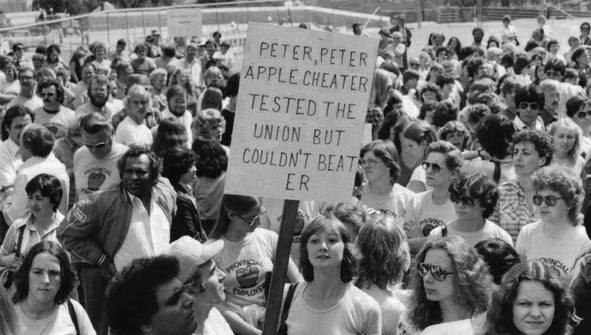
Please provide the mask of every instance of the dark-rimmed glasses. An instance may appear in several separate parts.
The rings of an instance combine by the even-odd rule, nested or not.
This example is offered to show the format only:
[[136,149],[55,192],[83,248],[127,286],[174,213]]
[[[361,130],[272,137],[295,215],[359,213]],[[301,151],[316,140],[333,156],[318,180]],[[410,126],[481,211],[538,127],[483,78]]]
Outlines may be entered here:
[[239,214],[236,214],[237,216],[245,222],[251,227],[255,224],[266,211],[266,209],[262,207],[260,213],[251,219],[249,220],[245,218]]
[[551,207],[555,206],[558,199],[563,199],[563,198],[550,195],[551,196],[545,196],[545,197],[538,194],[537,194],[533,196],[533,202],[536,206],[540,206],[544,201],[547,206]]

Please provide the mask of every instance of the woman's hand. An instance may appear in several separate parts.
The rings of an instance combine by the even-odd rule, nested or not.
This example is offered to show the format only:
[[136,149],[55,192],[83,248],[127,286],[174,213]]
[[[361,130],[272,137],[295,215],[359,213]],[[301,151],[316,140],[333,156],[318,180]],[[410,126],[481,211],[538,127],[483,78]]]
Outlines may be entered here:
[[8,267],[15,272],[19,269],[22,264],[23,259],[21,258],[23,257],[18,257],[14,252],[13,254],[7,255],[5,259],[6,264],[8,264],[7,268]]

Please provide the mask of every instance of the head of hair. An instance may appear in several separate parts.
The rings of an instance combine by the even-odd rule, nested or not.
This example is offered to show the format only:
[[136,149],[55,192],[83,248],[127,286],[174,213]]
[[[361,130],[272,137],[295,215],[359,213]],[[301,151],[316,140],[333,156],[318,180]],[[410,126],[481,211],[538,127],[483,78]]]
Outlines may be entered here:
[[471,174],[462,173],[451,182],[449,189],[451,199],[458,199],[465,195],[467,195],[472,198],[478,200],[480,205],[484,210],[482,215],[485,220],[487,218],[493,213],[498,200],[497,184],[486,174],[480,172],[476,172]]
[[347,229],[344,224],[332,215],[328,215],[320,214],[306,227],[302,233],[301,239],[300,258],[300,268],[303,278],[308,282],[314,281],[314,269],[309,259],[307,245],[311,237],[316,234],[327,231],[335,231],[339,236],[345,247],[343,251],[343,257],[341,262],[340,275],[341,282],[347,283],[351,282],[356,273],[358,262],[353,252],[349,235]]
[[251,196],[228,194],[223,194],[222,203],[218,219],[211,233],[210,239],[215,239],[220,238],[225,234],[229,227],[231,220],[228,214],[235,214],[242,215],[256,208],[261,208],[262,204],[259,198]]
[[477,73],[480,67],[484,65],[486,61],[482,58],[474,58],[467,63],[467,67],[466,68],[468,72],[468,76],[474,78],[474,77]]
[[203,92],[203,96],[200,107],[202,110],[207,109],[215,109],[221,112],[222,108],[223,98],[223,94],[221,90],[217,88],[209,87]]
[[16,104],[8,109],[3,120],[1,125],[2,127],[1,133],[3,142],[9,138],[8,130],[5,128],[10,128],[14,119],[18,117],[24,117],[27,115],[29,115],[31,119],[31,123],[34,119],[34,115],[31,110],[24,106],[19,104]]
[[571,61],[574,63],[578,64],[578,58],[585,53],[588,52],[586,46],[580,46],[576,48],[575,49],[571,55]]
[[138,335],[143,334],[141,327],[150,324],[152,316],[159,311],[159,305],[156,293],[159,287],[170,282],[176,278],[179,272],[179,264],[175,257],[164,255],[136,259],[119,273],[109,282],[106,292],[106,308],[111,328],[118,333]]
[[[573,118],[574,118],[576,114],[580,111],[583,106],[591,104],[591,101],[583,96],[575,95],[567,100],[566,105],[566,113],[568,117]],[[7,114],[8,116],[8,111]]]
[[42,253],[47,253],[57,258],[60,266],[60,270],[61,284],[54,299],[56,305],[64,303],[75,286],[75,275],[70,266],[70,261],[67,253],[57,242],[45,240],[38,243],[31,248],[26,255],[19,269],[15,272],[14,277],[16,291],[13,296],[13,302],[17,303],[27,298],[29,291],[29,276],[33,263],[35,257]]
[[420,75],[419,72],[411,69],[407,69],[403,74],[402,79],[404,84],[405,84],[410,80],[414,79],[418,80],[420,79]]
[[568,118],[560,118],[551,125],[549,132],[550,136],[554,136],[559,128],[564,128],[572,131],[574,136],[574,140],[573,147],[567,152],[567,157],[570,161],[574,163],[577,159],[580,154],[583,137],[582,132],[580,128],[572,119]]
[[459,173],[461,168],[463,164],[463,159],[460,150],[453,145],[449,142],[444,140],[440,140],[430,144],[426,150],[426,154],[435,153],[439,153],[445,155],[445,160],[444,162],[447,169],[454,173]]
[[172,44],[167,44],[169,45],[164,45],[162,48],[162,52],[165,57],[172,58],[176,56],[176,49],[174,45]]
[[226,96],[232,97],[236,97],[238,94],[240,79],[240,72],[232,74],[228,79],[227,82],[225,89],[225,92]]
[[538,130],[533,130],[529,129],[527,130],[523,130],[516,133],[513,138],[513,147],[518,144],[528,142],[533,144],[535,149],[538,154],[540,158],[545,158],[545,162],[543,166],[548,166],[551,162],[554,154],[554,150],[553,139],[548,133]]
[[89,83],[88,88],[88,93],[90,96],[92,88],[92,87],[96,85],[106,85],[108,90],[109,88],[109,81],[108,77],[103,74],[97,74],[92,77]]
[[569,334],[576,318],[574,314],[575,304],[570,292],[546,265],[538,260],[531,260],[517,265],[510,269],[504,276],[500,286],[493,294],[490,306],[487,315],[487,323],[488,331],[495,334],[516,334],[520,333],[513,321],[513,305],[517,297],[521,283],[525,281],[531,281],[541,283],[545,289],[551,292],[554,299],[554,313],[551,325],[545,334]]
[[63,190],[60,181],[55,176],[48,174],[43,173],[34,177],[26,184],[25,189],[28,196],[30,196],[38,190],[42,196],[49,198],[49,202],[53,205],[53,211],[56,212],[58,208],[61,201],[63,194]]
[[148,52],[148,49],[146,45],[142,43],[138,43],[134,49],[134,51],[137,55],[140,52]]
[[149,78],[150,83],[153,85],[153,82],[160,76],[167,76],[167,73],[165,69],[161,68],[157,68],[150,73]]
[[396,76],[396,78],[400,76],[400,69],[397,63],[395,62],[391,59],[386,59],[379,67],[379,69],[382,69]]
[[516,129],[514,123],[502,115],[493,114],[484,117],[476,126],[476,136],[482,147],[485,150],[493,157],[500,159],[504,158],[512,152],[510,150]]
[[442,90],[445,85],[452,85],[452,87],[455,83],[455,77],[453,74],[447,73],[443,73],[437,77],[436,83]]
[[[175,119],[169,118],[171,119],[164,119],[159,123],[158,128],[151,147],[152,151],[159,157],[164,157],[167,151],[174,148],[185,146],[188,139],[187,131],[185,127]],[[185,141],[180,140],[184,137]]]
[[521,261],[519,255],[512,245],[499,238],[491,238],[478,242],[475,246],[476,250],[486,263],[488,265],[489,271],[493,278],[494,284],[501,285],[502,276],[510,269]]
[[217,140],[205,137],[198,136],[193,142],[192,149],[196,155],[197,177],[217,178],[218,177],[227,170],[228,158],[227,154],[221,144]]
[[65,92],[63,86],[55,79],[50,79],[48,80],[44,80],[40,82],[37,86],[37,94],[40,95],[43,89],[45,89],[52,86],[55,87],[57,100],[60,104],[62,104],[64,100]]
[[536,192],[547,190],[559,193],[566,205],[568,209],[567,219],[575,226],[582,222],[580,215],[582,204],[584,197],[584,193],[581,180],[579,176],[576,176],[571,172],[557,166],[552,166],[539,170],[533,177],[533,185]]
[[30,151],[33,156],[40,157],[47,157],[52,151],[55,139],[53,133],[45,127],[40,125],[35,124],[31,124],[24,128],[21,134],[21,141],[22,145]]
[[418,119],[421,120],[425,120],[426,116],[428,112],[434,112],[437,107],[439,103],[432,101],[427,101],[422,104],[422,105],[419,111]]
[[150,177],[152,185],[156,184],[159,176],[160,166],[161,165],[160,161],[150,149],[144,146],[135,145],[131,145],[129,148],[117,162],[117,166],[119,174],[121,179],[123,179],[123,175],[126,165],[127,159],[132,158],[137,158],[143,155],[147,156],[149,160],[149,167]]
[[423,87],[420,93],[421,98],[422,102],[424,102],[423,95],[425,92],[433,92],[436,96],[436,100],[439,102],[441,99],[441,88],[437,85],[430,82],[427,82]]
[[473,105],[467,106],[463,109],[463,113],[466,117],[466,122],[472,127],[476,126],[480,120],[487,116],[492,114],[488,106],[484,104],[475,104]]
[[111,124],[107,118],[107,117],[100,113],[94,112],[83,115],[79,120],[80,129],[86,132],[86,133],[94,135],[100,132],[111,132]]
[[413,141],[419,144],[425,142],[426,146],[433,142],[437,141],[437,135],[434,129],[427,122],[420,120],[416,120],[409,123],[403,131],[402,133],[404,137]]
[[[473,247],[468,244],[464,239],[458,236],[452,235],[438,240],[426,243],[416,257],[416,265],[424,262],[427,253],[432,250],[442,250],[446,252],[451,260],[455,274],[454,289],[454,301],[473,315],[484,312],[488,308],[489,291],[492,286],[492,279],[484,262],[479,256]],[[431,301],[427,299],[423,279],[415,268],[413,272],[412,280],[413,290],[412,304],[408,312],[409,321],[419,329],[423,329],[431,325],[443,322],[439,301]]]
[[440,128],[438,132],[438,138],[443,141],[447,141],[447,138],[449,134],[457,132],[461,133],[464,138],[463,148],[464,146],[465,148],[469,139],[469,132],[462,122],[458,121],[450,121]]
[[[459,56],[461,52],[462,46],[460,41],[457,37],[453,36],[448,40],[447,46],[453,53]],[[451,44],[452,42],[452,41],[455,41],[456,45],[454,48]]]
[[514,56],[514,70],[515,74],[521,74],[522,70],[525,68],[529,67],[532,61],[530,57],[527,54],[523,53],[519,53]]
[[478,52],[477,48],[473,46],[469,45],[462,48],[459,56],[459,60],[462,61],[466,59],[468,57],[473,55],[473,54]]
[[370,97],[370,105],[378,107],[383,108],[387,102],[390,95],[388,89],[393,85],[396,80],[396,76],[389,72],[383,69],[376,69],[371,90]]
[[491,35],[487,41],[487,49],[490,49],[490,44],[492,43],[496,43],[496,47],[499,48],[501,46],[501,42],[499,38],[493,35]]
[[[386,114],[384,119],[379,126],[377,135],[379,140],[389,140],[392,128],[396,126],[397,124],[401,123],[405,123],[409,122],[410,118],[408,115],[401,113],[391,113]],[[394,140],[396,144],[396,139],[394,139]],[[402,129],[399,130],[402,131]]]
[[358,201],[354,201],[352,202],[343,202],[330,204],[324,208],[322,212],[326,215],[331,214],[334,216],[346,226],[350,234],[350,239],[354,241],[361,228],[365,223],[369,215],[365,206]]
[[225,129],[225,120],[218,109],[209,108],[207,109],[203,109],[198,111],[195,117],[193,122],[192,127],[197,136],[212,137],[211,130],[213,126],[217,125]]
[[[451,121],[457,120],[458,116],[458,109],[456,105],[450,101],[442,101],[437,104],[434,112],[432,118],[432,124],[436,127],[441,127],[448,122]],[[435,132],[432,128],[430,129],[434,131],[430,134],[435,136],[435,140],[437,137]]]
[[195,165],[195,154],[189,149],[185,147],[176,147],[167,151],[164,155],[162,163],[162,176],[168,178],[171,184],[176,184],[179,182],[181,175],[187,173],[191,167]]
[[577,70],[572,68],[566,68],[564,72],[563,79],[563,80],[570,79],[577,79],[577,82],[579,78],[579,74]]
[[388,167],[390,174],[390,181],[393,186],[399,178],[401,169],[399,164],[398,153],[395,146],[393,142],[389,141],[380,140],[376,140],[368,144],[361,148],[360,153],[360,158],[363,159],[364,155],[368,152],[372,152],[376,158],[380,159]]
[[545,99],[544,95],[539,86],[531,84],[518,90],[515,95],[515,105],[518,106],[523,102],[533,102],[538,103],[540,111],[544,108]]
[[404,274],[409,267],[411,262],[409,248],[405,232],[399,222],[391,214],[378,214],[372,216],[370,220],[361,229],[356,241],[356,246],[360,255],[359,267],[355,284],[361,288],[365,287],[368,288],[374,285],[385,291],[389,285],[394,285],[398,283],[402,280]]

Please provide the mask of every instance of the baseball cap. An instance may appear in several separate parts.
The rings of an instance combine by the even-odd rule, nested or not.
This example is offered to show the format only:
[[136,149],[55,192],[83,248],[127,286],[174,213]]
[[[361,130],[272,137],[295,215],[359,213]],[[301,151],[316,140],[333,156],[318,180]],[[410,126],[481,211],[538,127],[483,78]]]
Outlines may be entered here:
[[218,240],[204,244],[188,236],[184,236],[173,242],[172,242],[165,253],[176,258],[179,262],[179,266],[180,270],[178,278],[183,283],[189,280],[199,266],[210,260],[222,250],[224,246],[224,240]]

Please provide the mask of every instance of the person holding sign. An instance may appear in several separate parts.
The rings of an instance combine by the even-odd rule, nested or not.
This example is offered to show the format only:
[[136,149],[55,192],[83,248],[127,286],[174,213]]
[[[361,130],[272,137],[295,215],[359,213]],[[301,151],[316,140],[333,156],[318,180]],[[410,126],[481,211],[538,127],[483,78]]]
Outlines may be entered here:
[[[273,231],[257,228],[261,223],[261,216],[265,211],[258,198],[248,196],[225,194],[222,200],[222,207],[218,221],[211,234],[211,240],[224,240],[224,247],[213,259],[226,276],[224,281],[226,300],[224,305],[220,306],[220,310],[234,332],[243,335],[254,334],[261,335],[262,319],[265,313],[264,307],[266,302],[265,291],[266,283],[266,273],[272,271],[277,247],[278,235]],[[290,258],[287,274],[287,279],[292,282],[300,281],[300,274]]]
[[396,183],[400,174],[400,167],[398,161],[398,156],[395,145],[390,141],[377,140],[365,145],[361,150],[359,163],[362,169],[367,182],[361,186],[361,195],[360,199],[363,204],[374,209],[389,213],[400,218],[405,215],[405,210],[406,204],[415,193]]
[[343,223],[333,216],[320,215],[312,221],[302,234],[302,247],[300,251],[300,266],[305,282],[299,283],[295,289],[288,316],[285,322],[287,326],[288,335],[319,334],[333,335],[340,334],[382,334],[381,310],[377,301],[352,283],[358,262],[351,250],[349,234]]

